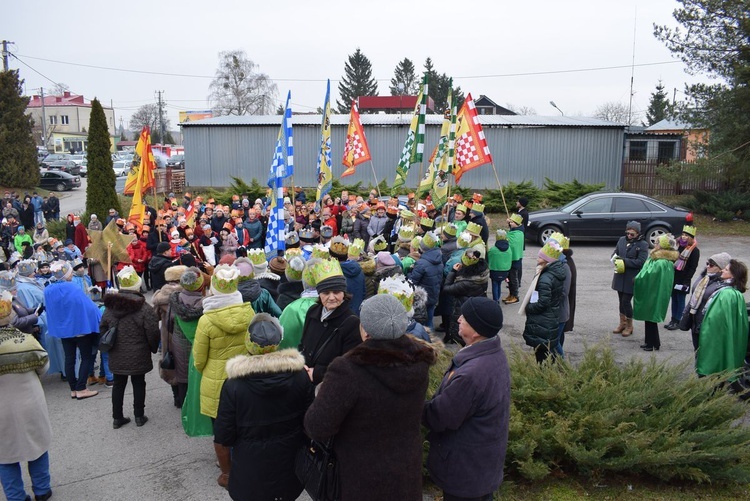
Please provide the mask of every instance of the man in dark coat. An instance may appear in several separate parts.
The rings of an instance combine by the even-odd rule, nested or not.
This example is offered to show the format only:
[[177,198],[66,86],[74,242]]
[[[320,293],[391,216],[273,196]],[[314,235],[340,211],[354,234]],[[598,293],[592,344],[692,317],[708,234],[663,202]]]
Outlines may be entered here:
[[50,213],[50,218],[53,220],[59,220],[60,216],[60,203],[57,197],[54,192],[50,192],[47,200],[48,206]]
[[417,501],[422,499],[422,439],[420,433],[420,418],[428,382],[429,366],[435,363],[436,354],[430,345],[405,334],[409,321],[405,308],[395,296],[379,293],[365,301],[361,309],[361,344],[331,363],[317,396],[305,415],[305,429],[312,438],[323,441],[335,436],[333,447],[339,462],[341,499],[364,501],[398,500],[403,501]]
[[455,357],[434,397],[424,405],[422,422],[429,430],[430,451],[427,464],[431,479],[443,489],[444,501],[467,499],[491,501],[494,492],[501,485],[508,438],[511,394],[511,378],[507,359],[497,333],[502,327],[503,314],[498,304],[487,297],[473,297],[464,302],[459,323],[459,334],[467,345]]
[[649,246],[641,234],[641,224],[636,221],[629,221],[626,226],[626,235],[620,238],[613,254],[613,262],[615,266],[615,272],[612,282],[612,289],[618,292],[620,324],[613,330],[613,333],[620,333],[626,337],[632,334],[633,330],[632,318],[633,314],[632,304],[634,279],[647,260],[649,252]]
[[476,203],[472,205],[470,213],[470,221],[475,223],[481,227],[480,236],[486,246],[488,242],[489,236],[489,228],[484,213],[484,205]]
[[427,232],[419,246],[422,253],[421,257],[417,260],[411,272],[408,277],[414,286],[420,286],[425,289],[428,295],[427,306],[427,327],[433,328],[433,317],[436,305],[439,297],[441,284],[443,279],[443,264],[440,250],[437,246],[438,237],[432,232]]
[[152,290],[156,291],[162,288],[166,282],[164,275],[166,269],[174,265],[170,243],[166,242],[160,242],[156,248],[156,253],[151,259],[148,266],[151,279],[151,284]]

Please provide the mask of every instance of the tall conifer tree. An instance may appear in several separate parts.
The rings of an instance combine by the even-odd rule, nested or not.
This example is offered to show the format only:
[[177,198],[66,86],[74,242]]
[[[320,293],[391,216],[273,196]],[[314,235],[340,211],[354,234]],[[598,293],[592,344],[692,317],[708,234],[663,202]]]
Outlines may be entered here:
[[[415,73],[415,68],[413,63],[409,58],[405,58],[398,63],[394,71],[394,76],[391,80],[390,91],[392,95],[417,95],[419,88],[419,81]],[[399,90],[399,84],[403,84],[403,88]]]
[[115,188],[116,178],[113,168],[111,153],[111,141],[106,119],[103,108],[98,100],[94,99],[91,104],[91,112],[89,128],[87,156],[88,164],[88,176],[86,206],[86,214],[107,214],[110,208],[115,208],[119,214],[121,210],[119,200]]
[[32,188],[39,183],[39,170],[36,154],[36,146],[33,136],[33,119],[25,113],[30,98],[22,96],[22,83],[17,70],[0,71],[0,185],[7,187]]
[[372,66],[370,60],[357,48],[354,54],[350,55],[345,65],[345,73],[338,87],[340,98],[337,102],[338,113],[348,114],[350,109],[352,100],[360,96],[375,96],[378,92],[376,80],[372,77]]
[[651,94],[649,105],[646,113],[647,125],[649,126],[671,116],[672,107],[669,102],[667,94],[665,91],[663,84],[660,79],[656,87],[656,91]]

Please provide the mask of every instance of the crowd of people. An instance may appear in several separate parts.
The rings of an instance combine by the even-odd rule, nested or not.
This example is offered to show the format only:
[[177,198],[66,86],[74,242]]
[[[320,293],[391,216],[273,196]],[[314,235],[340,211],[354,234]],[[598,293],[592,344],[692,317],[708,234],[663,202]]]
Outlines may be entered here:
[[[411,194],[404,204],[394,197],[383,203],[374,190],[365,198],[342,192],[340,197],[325,196],[319,204],[306,201],[303,190],[284,198],[285,250],[267,255],[263,248],[268,224],[267,201],[237,194],[227,206],[185,193],[180,201],[171,193],[159,209],[148,207],[141,226],[126,222],[112,208],[103,222],[94,214],[86,225],[75,215],[67,215],[66,239],[61,242],[46,233],[43,213],[30,240],[11,215],[3,219],[0,284],[9,308],[0,310],[8,330],[38,346],[45,362],[27,370],[57,374],[68,382],[72,399],[84,400],[98,395],[96,388],[111,388],[113,429],[130,424],[123,397],[129,379],[133,389],[133,416],[137,427],[147,424],[145,375],[153,370],[156,352],[159,375],[172,389],[172,403],[181,410],[181,424],[188,436],[213,436],[220,483],[233,499],[295,499],[304,488],[294,473],[295,453],[311,439],[330,444],[339,459],[341,499],[421,499],[421,424],[429,430],[428,470],[447,500],[490,499],[502,480],[510,411],[510,372],[498,335],[503,323],[503,304],[526,316],[523,337],[541,364],[564,356],[565,333],[574,329],[577,273],[568,237],[555,232],[536,254],[535,274],[524,292],[521,287],[528,199],[521,197],[505,222],[491,232],[479,193],[466,200],[457,194],[441,210]],[[700,376],[739,368],[744,361],[748,335],[747,314],[740,318],[739,309],[747,279],[747,267],[724,253],[711,256],[700,278],[690,286],[700,258],[694,227],[686,225],[679,240],[665,234],[651,252],[637,222],[630,222],[612,257],[621,320],[614,332],[629,337],[635,320],[646,321],[644,350],[660,350],[658,323],[664,321],[671,298],[673,314],[665,328],[692,330]],[[112,225],[130,238],[127,261],[112,263],[112,269],[87,255],[92,233]],[[47,449],[39,445],[26,453],[0,457],[0,464],[30,461],[47,476],[31,474],[36,499],[50,492]],[[460,347],[434,397],[425,402],[428,373],[444,343]],[[0,467],[7,499],[26,499],[20,475]],[[0,430],[18,416],[19,409],[0,411]],[[99,346],[100,338],[115,332],[111,346]],[[10,381],[0,374],[0,389]]]

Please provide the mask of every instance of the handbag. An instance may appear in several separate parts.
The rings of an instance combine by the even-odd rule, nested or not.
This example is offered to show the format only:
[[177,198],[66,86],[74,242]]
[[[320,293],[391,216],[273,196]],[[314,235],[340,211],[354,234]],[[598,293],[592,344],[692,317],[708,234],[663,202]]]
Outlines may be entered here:
[[303,485],[305,490],[313,501],[338,501],[340,497],[340,491],[338,465],[333,450],[333,437],[324,443],[312,440],[298,451],[295,461],[295,474]]
[[161,368],[165,370],[175,370],[175,363],[174,358],[171,351],[166,351],[160,365]]
[[110,326],[106,332],[100,336],[99,343],[99,350],[102,352],[109,352],[113,347],[116,341],[117,333],[117,323],[113,324],[115,325]]

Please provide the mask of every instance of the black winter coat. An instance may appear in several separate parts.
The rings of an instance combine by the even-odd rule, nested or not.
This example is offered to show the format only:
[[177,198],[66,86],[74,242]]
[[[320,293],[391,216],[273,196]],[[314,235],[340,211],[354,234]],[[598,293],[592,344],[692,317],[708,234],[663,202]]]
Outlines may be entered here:
[[[313,377],[313,383],[317,385],[322,381],[329,364],[336,358],[346,353],[361,343],[361,338],[359,330],[360,323],[357,315],[349,308],[349,300],[345,300],[325,321],[320,321],[323,307],[318,301],[307,312],[301,340],[299,350],[304,356],[306,366],[314,368]],[[325,342],[330,338],[330,342]]]
[[442,290],[445,295],[451,297],[453,308],[451,314],[451,320],[449,326],[451,336],[456,340],[461,339],[458,333],[458,320],[461,315],[461,307],[466,300],[471,297],[486,297],[489,278],[489,271],[487,263],[484,259],[480,259],[477,264],[470,266],[463,266],[459,271],[451,270],[447,276]]
[[633,294],[633,289],[634,279],[641,269],[649,256],[649,248],[648,243],[644,240],[641,234],[633,241],[628,243],[627,238],[624,236],[619,239],[615,251],[618,256],[623,259],[625,266],[625,272],[620,274],[615,273],[612,282],[612,289],[621,292],[628,294]]
[[305,417],[305,429],[313,439],[326,440],[334,435],[334,450],[339,461],[341,501],[380,501],[385,500],[416,501],[422,499],[422,441],[420,429],[420,418],[428,382],[429,366],[435,363],[436,354],[430,345],[408,336],[392,340],[369,339],[331,363],[327,375]]
[[556,261],[547,265],[542,271],[537,282],[538,301],[527,305],[525,310],[527,318],[523,335],[527,345],[534,347],[541,345],[548,345],[550,350],[557,346],[558,340],[559,312],[564,295],[563,285],[566,275],[565,265],[561,261]]
[[564,332],[568,332],[573,331],[574,327],[576,304],[577,273],[577,269],[574,261],[572,257],[573,253],[573,249],[567,249],[562,252],[564,252],[571,276],[571,280],[570,289],[568,294],[569,310],[569,317],[564,327]]
[[157,254],[151,258],[149,265],[149,269],[151,280],[151,286],[152,290],[156,291],[162,288],[166,283],[164,275],[166,269],[174,265],[172,258]]
[[424,288],[428,295],[427,307],[429,308],[437,304],[443,277],[443,264],[440,248],[433,248],[423,253],[421,257],[416,262],[409,276],[411,282]]
[[301,281],[290,282],[280,282],[277,290],[278,294],[277,305],[283,311],[286,306],[287,306],[297,299],[299,299],[304,289],[304,287]]
[[[700,259],[700,251],[697,246],[692,251],[681,270],[677,269],[677,264],[681,261],[679,260],[675,264],[674,281],[674,285],[681,285],[685,288],[683,292],[688,293],[690,289],[692,279],[697,269]],[[681,253],[686,249],[683,247],[676,249]]]
[[116,324],[117,332],[116,340],[109,352],[109,367],[112,373],[119,375],[140,375],[148,373],[153,369],[152,354],[157,352],[160,340],[159,317],[153,309],[145,300],[144,296],[138,292],[123,291],[113,294],[106,294],[103,299],[105,310],[100,322],[100,332],[104,333],[112,326]]
[[232,463],[228,491],[233,500],[268,500],[295,501],[303,489],[294,472],[295,456],[306,440],[303,430],[304,414],[314,398],[313,387],[304,369],[304,358],[296,349],[287,349],[257,356],[239,355],[229,360],[226,365],[227,379],[222,388],[217,416],[214,426],[214,442],[233,448]]

